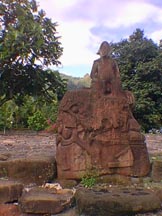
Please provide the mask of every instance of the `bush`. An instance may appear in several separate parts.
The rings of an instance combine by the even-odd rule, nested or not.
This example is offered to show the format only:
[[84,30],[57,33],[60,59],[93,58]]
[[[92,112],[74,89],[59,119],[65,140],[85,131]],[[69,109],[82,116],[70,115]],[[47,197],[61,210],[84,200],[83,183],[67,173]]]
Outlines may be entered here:
[[0,130],[7,129],[9,129],[13,127],[14,120],[14,116],[18,109],[18,107],[13,100],[10,100],[8,101],[0,107]]
[[84,187],[89,188],[93,187],[96,183],[97,181],[96,182],[96,177],[92,176],[90,177],[83,177],[81,181],[81,183]]
[[30,129],[35,130],[37,131],[42,130],[47,127],[47,122],[45,117],[42,112],[38,111],[35,113],[34,114],[34,115],[29,117],[28,120],[28,124]]
[[47,128],[51,131],[56,132],[57,130],[55,123],[57,118],[58,108],[58,101],[56,100],[51,101],[53,102],[47,102],[42,99],[43,98],[37,97],[27,96],[23,97],[18,95],[18,96],[11,100],[3,104],[0,108],[0,130],[8,129],[12,128],[13,129],[20,129],[29,128],[33,130],[43,130]]

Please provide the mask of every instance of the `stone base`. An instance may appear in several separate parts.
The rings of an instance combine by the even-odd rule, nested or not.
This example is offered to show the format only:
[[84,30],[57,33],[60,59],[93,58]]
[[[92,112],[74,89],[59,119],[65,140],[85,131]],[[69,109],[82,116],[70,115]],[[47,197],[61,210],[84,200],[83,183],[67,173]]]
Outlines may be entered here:
[[150,170],[150,164],[144,136],[140,132],[140,126],[134,118],[131,109],[133,98],[132,94],[129,92],[121,91],[119,95],[105,94],[91,90],[93,89],[80,89],[82,90],[71,91],[67,92],[61,102],[59,109],[59,113],[57,121],[58,129],[56,155],[58,178],[67,179],[81,179],[88,172],[95,172],[99,175],[113,174],[117,174],[129,176],[144,176],[148,174]]

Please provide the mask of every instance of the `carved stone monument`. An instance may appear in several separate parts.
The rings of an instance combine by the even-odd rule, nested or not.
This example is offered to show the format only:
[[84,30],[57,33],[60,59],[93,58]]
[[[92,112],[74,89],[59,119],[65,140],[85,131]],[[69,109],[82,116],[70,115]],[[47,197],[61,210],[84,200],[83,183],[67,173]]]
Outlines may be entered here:
[[147,175],[150,170],[150,164],[144,136],[140,132],[140,127],[132,113],[132,108],[134,105],[134,98],[131,92],[122,90],[119,70],[116,62],[110,56],[111,49],[108,43],[105,40],[101,45],[98,53],[101,57],[94,62],[90,76],[92,80],[91,87],[83,89],[70,91],[67,92],[61,102],[59,109],[59,113],[57,121],[58,127],[56,157],[58,173],[58,178],[67,179],[81,179],[87,172],[95,170],[99,175],[114,174],[118,174],[138,177]]

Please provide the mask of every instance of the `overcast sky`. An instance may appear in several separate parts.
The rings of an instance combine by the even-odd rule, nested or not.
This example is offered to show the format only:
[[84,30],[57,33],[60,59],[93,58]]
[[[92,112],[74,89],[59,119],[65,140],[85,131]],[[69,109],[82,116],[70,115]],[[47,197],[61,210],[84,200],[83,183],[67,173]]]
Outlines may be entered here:
[[109,42],[118,42],[122,39],[128,38],[137,28],[144,30],[145,36],[154,40],[158,44],[160,39],[162,39],[162,0],[38,0],[38,4],[40,5],[40,9],[43,9],[46,13],[47,17],[58,23],[57,31],[61,37],[60,41],[64,49],[63,56],[61,57],[62,67],[58,68],[60,72],[74,76],[81,77],[90,72],[93,61],[98,57],[96,53],[102,41],[106,40]]

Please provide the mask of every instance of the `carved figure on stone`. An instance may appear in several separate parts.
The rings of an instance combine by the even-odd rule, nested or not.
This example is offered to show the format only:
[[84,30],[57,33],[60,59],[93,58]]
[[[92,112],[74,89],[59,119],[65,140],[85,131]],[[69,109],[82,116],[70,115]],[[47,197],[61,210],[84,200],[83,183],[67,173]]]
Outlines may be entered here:
[[100,58],[94,61],[91,72],[90,76],[92,80],[92,88],[100,90],[105,94],[117,94],[121,89],[121,85],[119,69],[115,60],[112,59],[110,55],[111,51],[111,48],[107,41],[103,41],[97,53],[98,54],[100,55]]
[[140,131],[140,126],[134,117],[132,112],[135,102],[133,94],[129,91],[125,91],[122,89],[119,71],[116,61],[110,57],[111,48],[105,40],[101,45],[99,50],[100,58],[94,61],[92,68],[91,75],[92,83],[91,88],[86,88],[77,90],[69,91],[66,93],[60,104],[58,117],[57,121],[58,127],[56,157],[58,173],[58,178],[69,179],[80,179],[87,171],[96,170],[98,175],[113,174],[119,174],[129,176],[143,176],[147,175],[150,169],[150,164],[144,137]]

